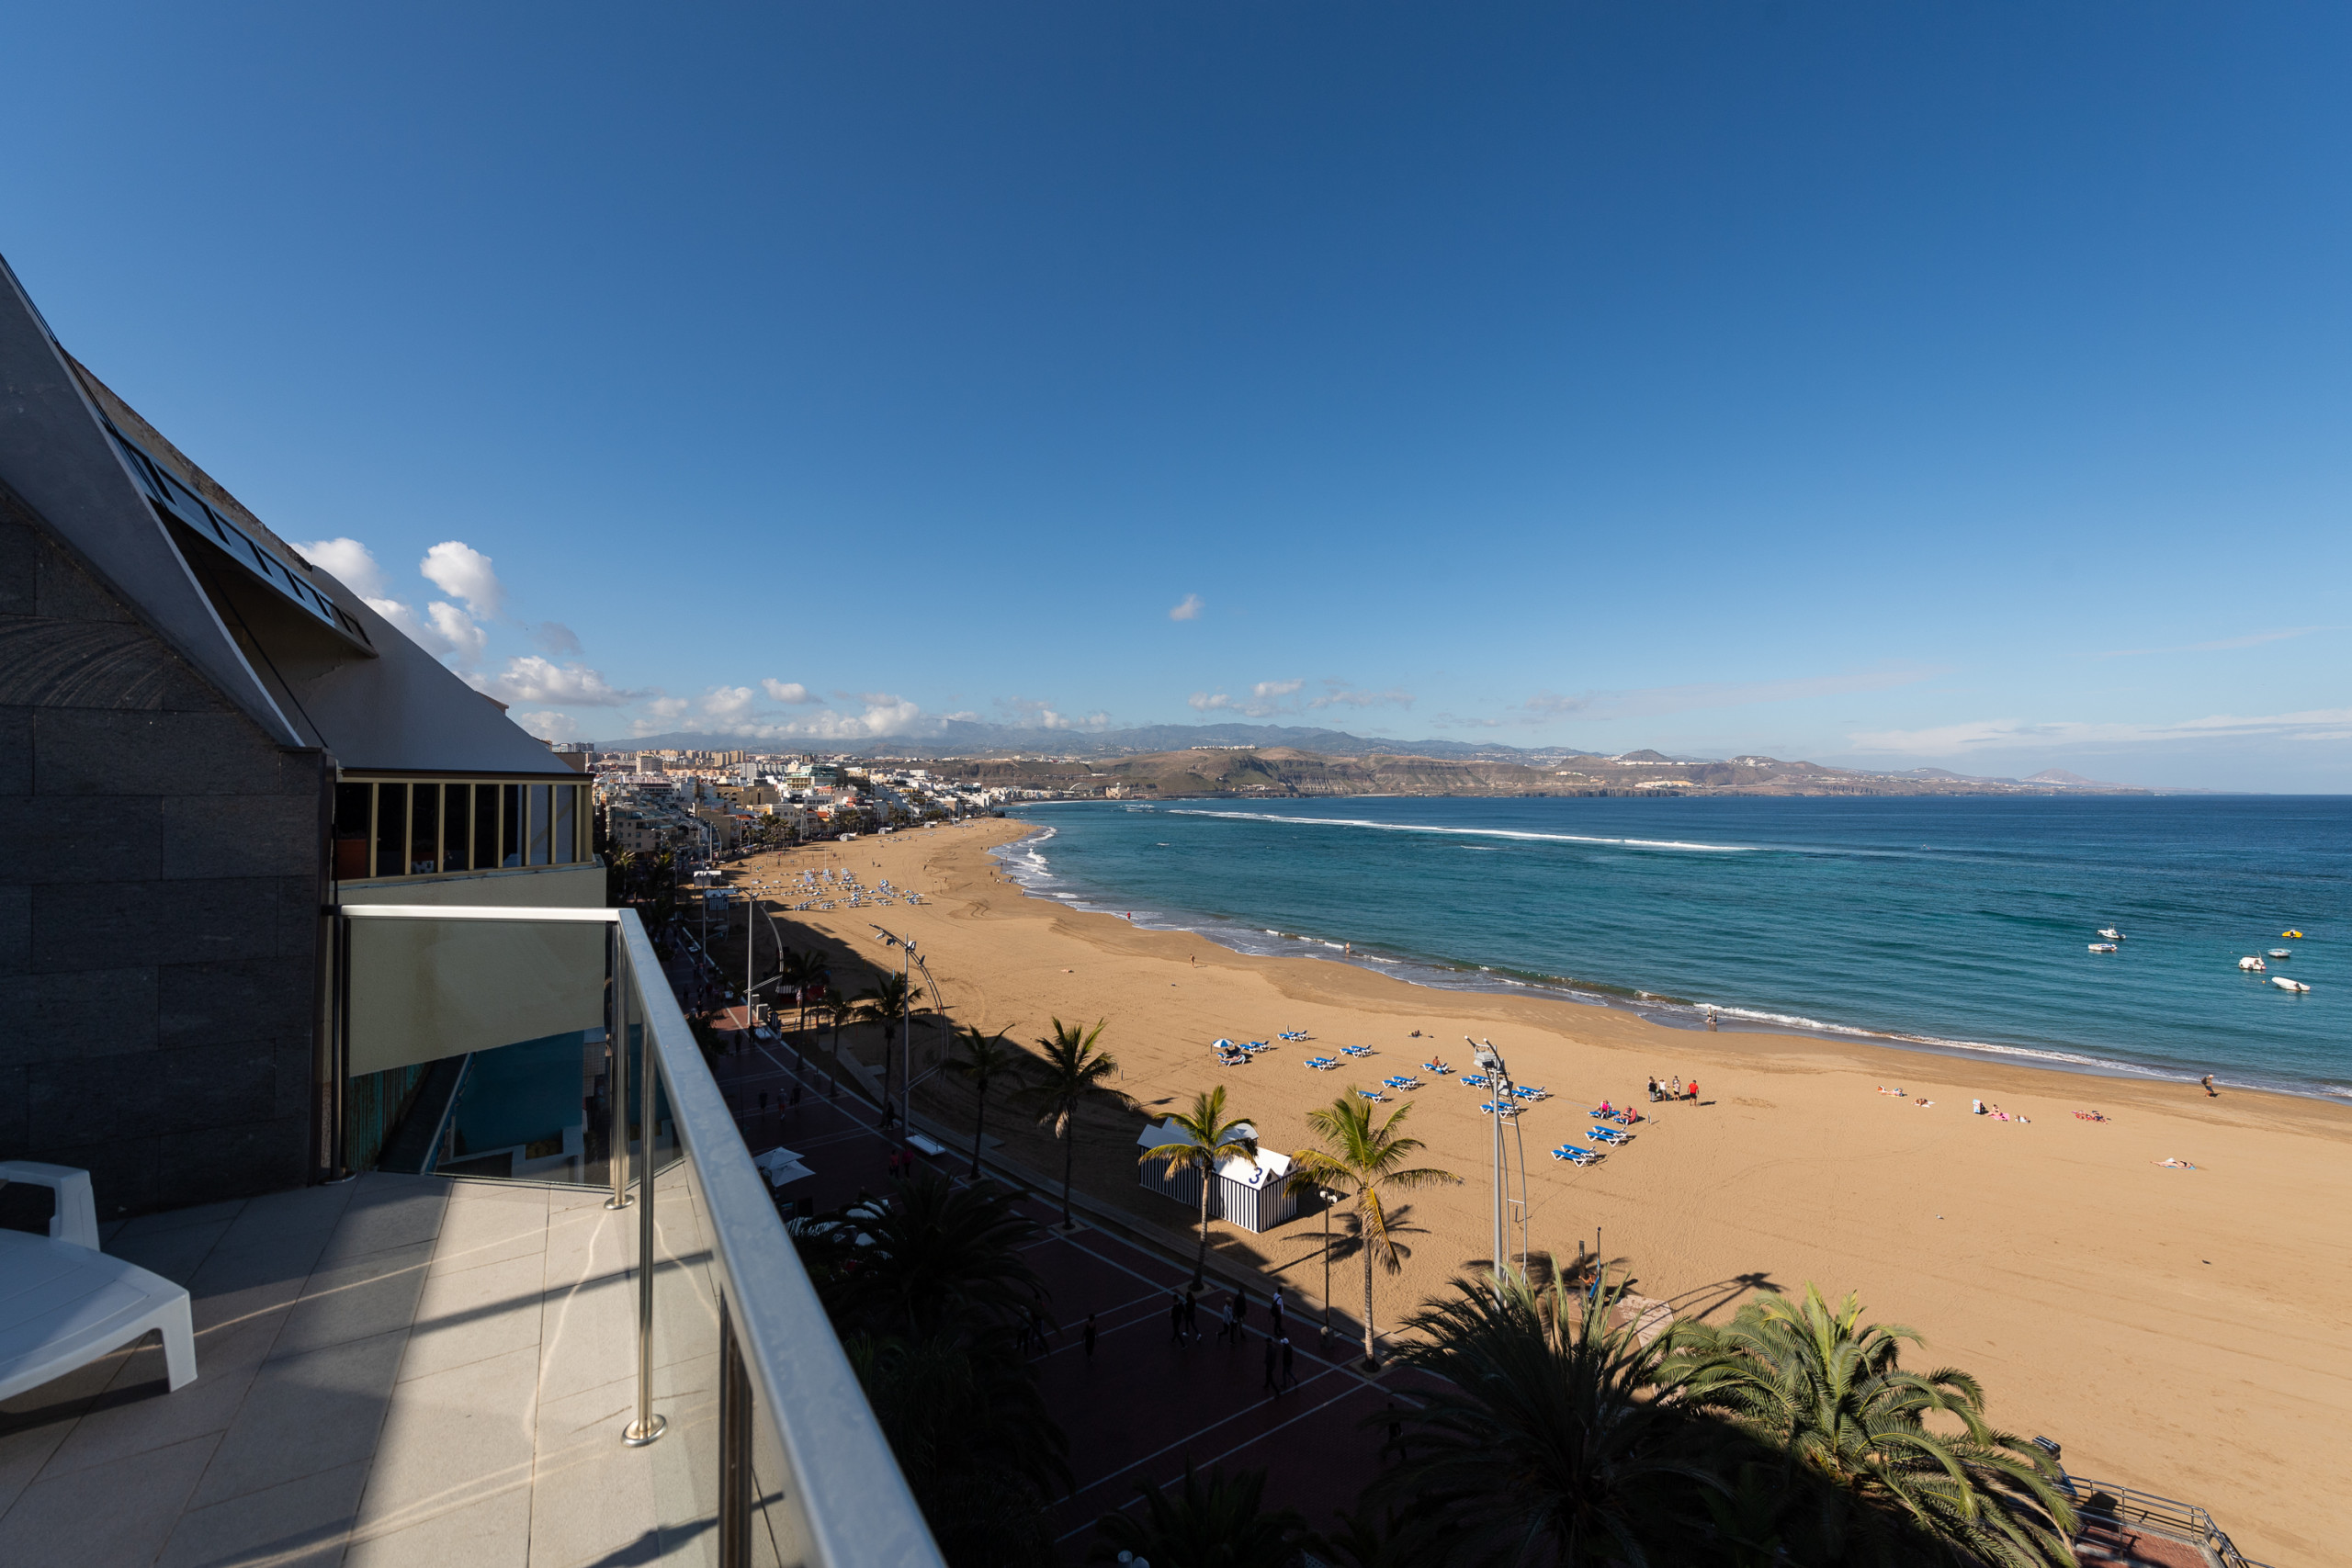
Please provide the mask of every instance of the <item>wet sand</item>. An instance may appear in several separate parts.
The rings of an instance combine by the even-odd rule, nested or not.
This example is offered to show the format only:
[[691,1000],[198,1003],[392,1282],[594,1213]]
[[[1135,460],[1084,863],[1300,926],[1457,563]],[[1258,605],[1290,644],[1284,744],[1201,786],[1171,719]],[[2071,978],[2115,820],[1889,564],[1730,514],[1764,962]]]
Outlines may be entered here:
[[[788,943],[821,945],[875,969],[890,961],[868,920],[916,938],[954,1020],[1029,1042],[1053,1019],[1107,1022],[1102,1041],[1124,1069],[1118,1087],[1155,1118],[1217,1082],[1275,1148],[1305,1145],[1305,1111],[1397,1072],[1422,1077],[1404,1128],[1428,1144],[1424,1161],[1469,1179],[1409,1199],[1412,1254],[1401,1274],[1376,1280],[1374,1320],[1384,1328],[1492,1252],[1489,1097],[1419,1069],[1432,1057],[1469,1069],[1465,1033],[1493,1038],[1520,1083],[1545,1085],[1555,1097],[1525,1113],[1530,1250],[1570,1260],[1590,1248],[1682,1315],[1723,1316],[1756,1290],[1858,1292],[1873,1319],[1912,1325],[1928,1343],[1909,1360],[1965,1368],[1984,1382],[1996,1426],[2062,1440],[2069,1471],[2206,1506],[2248,1554],[2283,1564],[2337,1557],[2352,1524],[2352,1108],[2257,1092],[2202,1090],[1807,1037],[1669,1030],[1628,1013],[1552,999],[1441,992],[1317,958],[1246,957],[1182,932],[1151,931],[1023,895],[985,852],[1030,830],[1018,821],[988,821],[760,856],[741,875],[765,878],[830,864],[922,892],[925,905],[787,914],[772,903]],[[1185,1211],[1136,1185],[1137,1114],[1103,1108],[1080,1122],[1078,1186],[1181,1237]],[[1317,1312],[1322,1291],[1320,1217],[1310,1213],[1261,1236],[1213,1224],[1213,1245],[1231,1260],[1273,1270]],[[1655,1113],[1632,1145],[1585,1169],[1549,1157],[1561,1142],[1587,1143],[1588,1109],[1605,1098]],[[1057,1181],[1061,1151],[997,1093],[989,1127],[1008,1159]],[[917,1111],[968,1128],[971,1092],[944,1072],[917,1089]],[[1314,1037],[1222,1068],[1208,1043],[1302,1029]],[[1642,1104],[1650,1073],[1700,1080],[1698,1104]],[[1358,1310],[1362,1267],[1344,1259],[1332,1278],[1338,1309]],[[1322,1073],[1301,1063],[1364,1043],[1378,1055]],[[916,1026],[916,1074],[936,1060],[941,1035]],[[1972,1096],[2030,1119],[2024,1125],[1969,1115]],[[846,1031],[843,1046],[875,1060],[871,1029]],[[866,979],[837,962],[836,984],[852,990]]]

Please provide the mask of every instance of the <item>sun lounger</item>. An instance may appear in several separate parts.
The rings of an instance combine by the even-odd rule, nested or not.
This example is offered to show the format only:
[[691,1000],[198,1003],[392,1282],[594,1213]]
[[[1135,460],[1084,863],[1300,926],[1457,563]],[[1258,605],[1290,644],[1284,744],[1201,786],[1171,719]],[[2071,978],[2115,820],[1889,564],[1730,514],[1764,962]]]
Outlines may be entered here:
[[187,1290],[139,1267],[99,1251],[94,1204],[87,1171],[31,1161],[0,1161],[0,1179],[51,1188],[58,1194],[48,1237],[0,1229],[0,1276],[10,1287],[0,1298],[0,1401],[41,1385],[157,1330],[161,1330],[168,1389],[177,1391],[198,1376]]
[[1483,1114],[1499,1114],[1507,1119],[1517,1116],[1520,1108],[1510,1103],[1500,1101],[1483,1102],[1480,1108]]
[[1606,1157],[1600,1151],[1589,1150],[1573,1145],[1564,1145],[1552,1151],[1553,1158],[1581,1165],[1597,1163]]
[[1363,1058],[1372,1056],[1374,1053],[1372,1047],[1351,1045],[1340,1047],[1341,1053],[1352,1057]]
[[1361,1098],[1378,1102],[1385,1102],[1387,1097],[1376,1090],[1358,1089],[1357,1093]]
[[1587,1136],[1595,1141],[1614,1145],[1629,1142],[1634,1135],[1600,1125],[1587,1129]]
[[1449,1065],[1437,1061],[1430,1061],[1424,1064],[1425,1069],[1439,1076],[1444,1076],[1452,1074],[1453,1070]]

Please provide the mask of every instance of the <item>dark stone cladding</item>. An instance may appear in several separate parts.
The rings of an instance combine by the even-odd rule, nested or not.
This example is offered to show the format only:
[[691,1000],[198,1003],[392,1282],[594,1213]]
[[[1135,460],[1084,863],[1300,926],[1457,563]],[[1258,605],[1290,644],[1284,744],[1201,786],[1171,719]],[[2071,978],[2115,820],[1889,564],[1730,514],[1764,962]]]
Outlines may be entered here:
[[323,756],[277,744],[62,551],[19,500],[0,488],[0,1154],[89,1168],[102,1218],[245,1196],[298,1186],[309,1179]]

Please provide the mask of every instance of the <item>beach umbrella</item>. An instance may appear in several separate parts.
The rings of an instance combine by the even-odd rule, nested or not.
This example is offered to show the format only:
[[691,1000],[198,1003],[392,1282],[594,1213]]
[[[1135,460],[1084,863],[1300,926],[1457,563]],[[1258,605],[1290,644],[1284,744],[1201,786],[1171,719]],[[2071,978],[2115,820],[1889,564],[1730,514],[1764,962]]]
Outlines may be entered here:
[[1229,1039],[1220,1038],[1214,1043],[1214,1048],[1220,1050],[1229,1050],[1234,1048],[1233,1043]]

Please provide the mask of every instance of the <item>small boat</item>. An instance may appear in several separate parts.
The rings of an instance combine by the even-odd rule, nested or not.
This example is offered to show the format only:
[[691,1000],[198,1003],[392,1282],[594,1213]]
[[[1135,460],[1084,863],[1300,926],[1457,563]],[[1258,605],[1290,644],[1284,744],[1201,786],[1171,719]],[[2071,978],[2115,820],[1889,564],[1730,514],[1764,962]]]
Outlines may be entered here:
[[2270,983],[2274,986],[2290,992],[2300,993],[2307,993],[2311,988],[2308,985],[2302,982],[2284,976],[2272,976]]
[[2117,928],[2100,928],[2097,934],[2102,938],[2111,942],[2122,940],[2122,934]]
[[2267,956],[2274,960],[2286,960],[2292,956],[2290,950],[2282,947],[2268,950]]
[[2295,930],[2282,931],[2282,937],[2290,940],[2303,940],[2303,933]]
[[2254,956],[2245,956],[2239,959],[2238,967],[2243,971],[2258,973],[2267,971],[2267,965],[2262,958]]
[[2112,953],[2120,951],[2117,942],[2097,942],[2088,944],[2088,951],[2095,953]]

